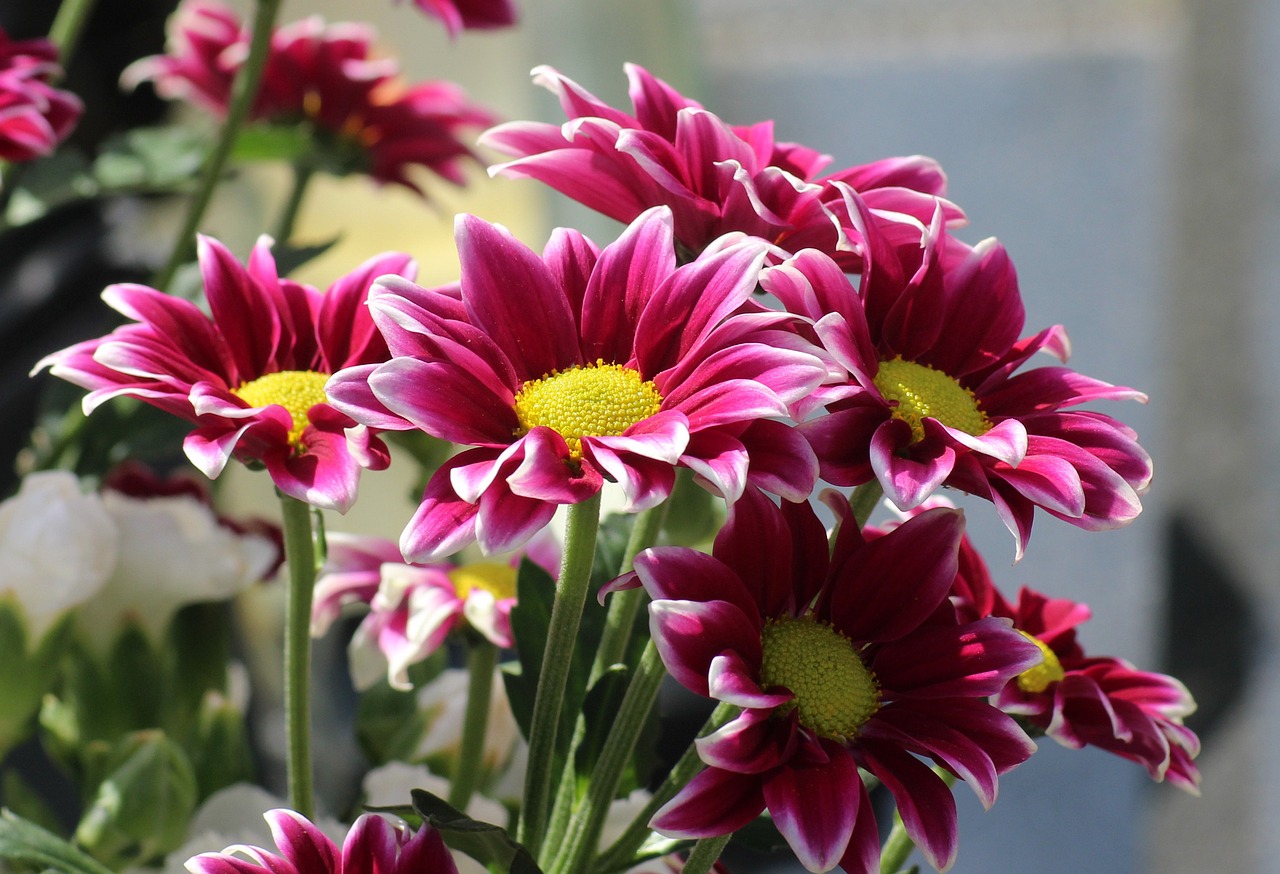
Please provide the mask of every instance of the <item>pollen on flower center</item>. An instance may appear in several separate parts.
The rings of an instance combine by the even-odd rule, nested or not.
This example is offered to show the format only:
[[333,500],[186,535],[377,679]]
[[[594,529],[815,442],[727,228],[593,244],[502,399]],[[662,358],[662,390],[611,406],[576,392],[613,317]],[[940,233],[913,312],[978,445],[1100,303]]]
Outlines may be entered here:
[[783,686],[790,690],[796,698],[786,706],[797,708],[799,724],[820,736],[845,742],[857,736],[858,731],[880,708],[880,691],[875,676],[866,666],[850,640],[830,625],[807,617],[768,620],[761,633],[762,650],[761,682],[764,687]]
[[1042,663],[1019,674],[1016,679],[1018,685],[1021,690],[1028,693],[1042,693],[1053,683],[1063,680],[1065,673],[1060,661],[1052,649],[1037,637],[1019,629],[1019,634],[1037,646],[1045,659]]
[[950,376],[926,365],[895,358],[881,362],[874,383],[885,399],[896,403],[891,415],[908,423],[913,431],[913,443],[924,439],[923,418],[928,417],[936,419],[946,425],[977,437],[991,429],[991,423],[979,406],[974,394]]
[[293,425],[289,433],[289,444],[296,446],[300,441],[304,430],[310,423],[307,413],[313,405],[328,402],[323,388],[330,377],[326,374],[313,371],[279,371],[242,384],[230,392],[252,407],[264,407],[275,403],[283,406],[291,416]]
[[509,564],[481,561],[460,566],[448,572],[448,577],[454,585],[459,598],[464,599],[473,591],[479,590],[489,592],[496,600],[511,599],[517,596],[517,569]]
[[515,409],[520,425],[515,434],[520,436],[539,426],[550,427],[564,437],[573,457],[581,457],[581,437],[619,436],[633,425],[659,412],[662,399],[653,382],[642,380],[638,372],[626,367],[597,360],[595,364],[576,366],[525,382],[515,398]]

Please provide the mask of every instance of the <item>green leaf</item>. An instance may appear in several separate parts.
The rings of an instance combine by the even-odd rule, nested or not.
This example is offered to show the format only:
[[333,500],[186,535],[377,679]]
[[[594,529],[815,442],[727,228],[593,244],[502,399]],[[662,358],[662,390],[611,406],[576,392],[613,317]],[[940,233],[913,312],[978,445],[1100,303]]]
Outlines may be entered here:
[[529,736],[533,707],[555,592],[555,582],[545,569],[527,559],[520,564],[517,580],[517,603],[509,614],[519,670],[504,669],[504,682],[516,721],[525,737]]
[[6,808],[0,810],[0,859],[26,865],[43,866],[64,874],[114,874],[111,870],[105,867],[64,839],[22,818]]
[[451,848],[465,853],[492,870],[505,871],[511,874],[542,874],[529,851],[511,838],[502,827],[472,819],[435,795],[423,790],[412,790],[413,808],[427,822],[440,833],[446,844]]
[[240,162],[277,160],[293,163],[306,156],[313,147],[313,136],[309,126],[296,124],[286,125],[254,124],[243,129],[238,136],[232,154],[232,159]]
[[153,191],[178,191],[189,187],[205,161],[210,141],[206,132],[179,126],[136,128],[108,141],[92,165],[92,178],[103,194],[111,194],[142,189]]
[[322,255],[339,242],[342,237],[339,236],[322,243],[304,246],[294,246],[278,241],[272,250],[279,276],[285,276],[289,275],[310,261]]
[[586,730],[582,742],[575,751],[575,771],[580,775],[591,774],[620,707],[630,681],[630,672],[624,665],[614,665],[601,676],[586,695],[582,706]]
[[117,866],[147,864],[179,846],[185,838],[197,801],[197,780],[191,764],[181,747],[159,731],[140,731],[128,736],[115,746],[106,766],[107,775],[100,783],[76,830],[75,839],[97,858]]

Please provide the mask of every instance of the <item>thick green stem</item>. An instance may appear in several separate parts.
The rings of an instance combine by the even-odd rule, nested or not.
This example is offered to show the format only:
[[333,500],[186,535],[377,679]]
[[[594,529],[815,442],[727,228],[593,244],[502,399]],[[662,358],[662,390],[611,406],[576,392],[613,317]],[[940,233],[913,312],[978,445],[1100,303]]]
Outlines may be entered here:
[[60,62],[65,66],[74,53],[97,0],[63,0],[50,29],[49,38],[58,48]]
[[688,857],[682,870],[683,874],[705,874],[713,867],[731,838],[732,833],[716,837],[699,839],[695,844]]
[[883,496],[883,489],[878,480],[872,480],[856,488],[850,498],[851,507],[859,527],[865,527],[876,506]]
[[[648,825],[654,814],[704,767],[695,747],[692,743],[673,767],[663,782],[655,791],[650,800],[612,845],[597,858],[591,869],[598,872],[619,871],[631,866],[635,855],[650,833]],[[730,721],[739,711],[738,707],[721,701],[698,733],[698,737],[707,736]]]
[[190,259],[195,243],[194,238],[227,164],[242,126],[248,117],[259,88],[269,53],[272,33],[282,0],[257,0],[248,55],[234,82],[232,98],[217,142],[204,164],[199,188],[189,203],[184,222],[175,240],[168,260],[155,279],[154,286],[166,291],[179,268]]
[[476,788],[483,770],[483,757],[494,674],[499,660],[499,648],[486,639],[474,634],[468,641],[467,663],[469,674],[469,687],[459,753],[452,776],[448,803],[459,810],[464,810]]
[[290,193],[275,227],[273,237],[277,243],[282,245],[289,242],[293,234],[295,226],[308,185],[315,171],[309,164],[300,162],[292,165],[293,178]]
[[657,695],[666,672],[655,645],[651,639],[646,645],[592,773],[587,791],[572,821],[567,838],[551,871],[575,874],[583,869],[583,864],[596,850],[603,825],[623,773]]
[[586,500],[568,507],[566,534],[559,579],[547,633],[530,728],[528,766],[517,839],[537,858],[542,841],[552,789],[560,775],[554,772],[556,737],[578,630],[589,585],[599,523],[600,497],[599,493]]
[[[612,594],[601,639],[591,673],[590,682],[594,683],[610,666],[624,660],[638,612],[646,603],[646,593],[638,588]],[[669,502],[642,512],[636,517],[619,570],[619,575],[632,570],[635,556],[642,550],[654,544],[662,528]]]
[[318,563],[316,542],[312,526],[312,508],[306,503],[281,493],[280,497],[284,532],[285,555],[289,579],[285,617],[284,668],[284,702],[286,718],[286,759],[288,790],[291,807],[309,819],[313,814],[313,775],[310,736],[310,631],[313,592]]

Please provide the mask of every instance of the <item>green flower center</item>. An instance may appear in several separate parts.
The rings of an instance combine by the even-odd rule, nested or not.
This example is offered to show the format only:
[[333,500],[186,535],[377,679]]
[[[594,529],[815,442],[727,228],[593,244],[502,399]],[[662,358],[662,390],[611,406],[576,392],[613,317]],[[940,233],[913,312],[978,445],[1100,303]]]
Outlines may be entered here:
[[796,708],[800,725],[820,736],[840,741],[851,740],[880,707],[880,690],[874,674],[867,668],[849,638],[831,626],[808,617],[769,619],[762,632],[761,639],[763,651],[761,677],[763,687],[784,686],[796,697],[783,709]]
[[292,418],[293,426],[289,433],[290,445],[297,446],[305,429],[310,423],[307,414],[312,405],[328,402],[323,387],[331,376],[313,371],[281,371],[266,375],[245,383],[230,392],[252,407],[263,407],[273,404],[284,406]]
[[652,381],[643,381],[636,370],[598,360],[595,364],[574,367],[525,382],[515,397],[515,409],[520,425],[515,434],[521,436],[538,426],[550,427],[564,437],[574,458],[581,457],[581,437],[619,436],[633,425],[660,412],[662,398]]
[[511,565],[498,562],[481,561],[460,566],[448,572],[448,577],[454,585],[459,598],[464,599],[473,591],[479,590],[488,592],[497,600],[516,598],[517,592],[517,569]]
[[1063,680],[1065,675],[1061,662],[1051,648],[1038,638],[1022,630],[1018,630],[1021,635],[1037,646],[1044,658],[1043,663],[1020,673],[1015,680],[1021,690],[1028,693],[1042,693],[1053,683]]
[[896,403],[891,415],[908,423],[913,431],[913,443],[924,439],[923,418],[928,417],[936,419],[946,425],[974,436],[981,436],[993,426],[980,408],[973,392],[962,386],[950,376],[926,365],[895,358],[881,363],[873,381],[885,399]]

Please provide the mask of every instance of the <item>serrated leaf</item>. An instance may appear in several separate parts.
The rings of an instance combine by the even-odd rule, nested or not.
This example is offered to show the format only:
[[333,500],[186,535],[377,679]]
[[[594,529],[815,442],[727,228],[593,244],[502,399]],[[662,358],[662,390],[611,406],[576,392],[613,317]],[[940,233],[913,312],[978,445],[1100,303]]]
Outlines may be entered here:
[[108,869],[64,839],[18,816],[6,807],[0,810],[0,858],[19,864],[41,866],[66,874],[114,874]]
[[414,810],[427,822],[440,833],[446,844],[451,848],[467,854],[482,864],[510,874],[541,874],[541,870],[528,850],[511,838],[505,829],[495,825],[474,820],[431,793],[416,789],[411,792]]

